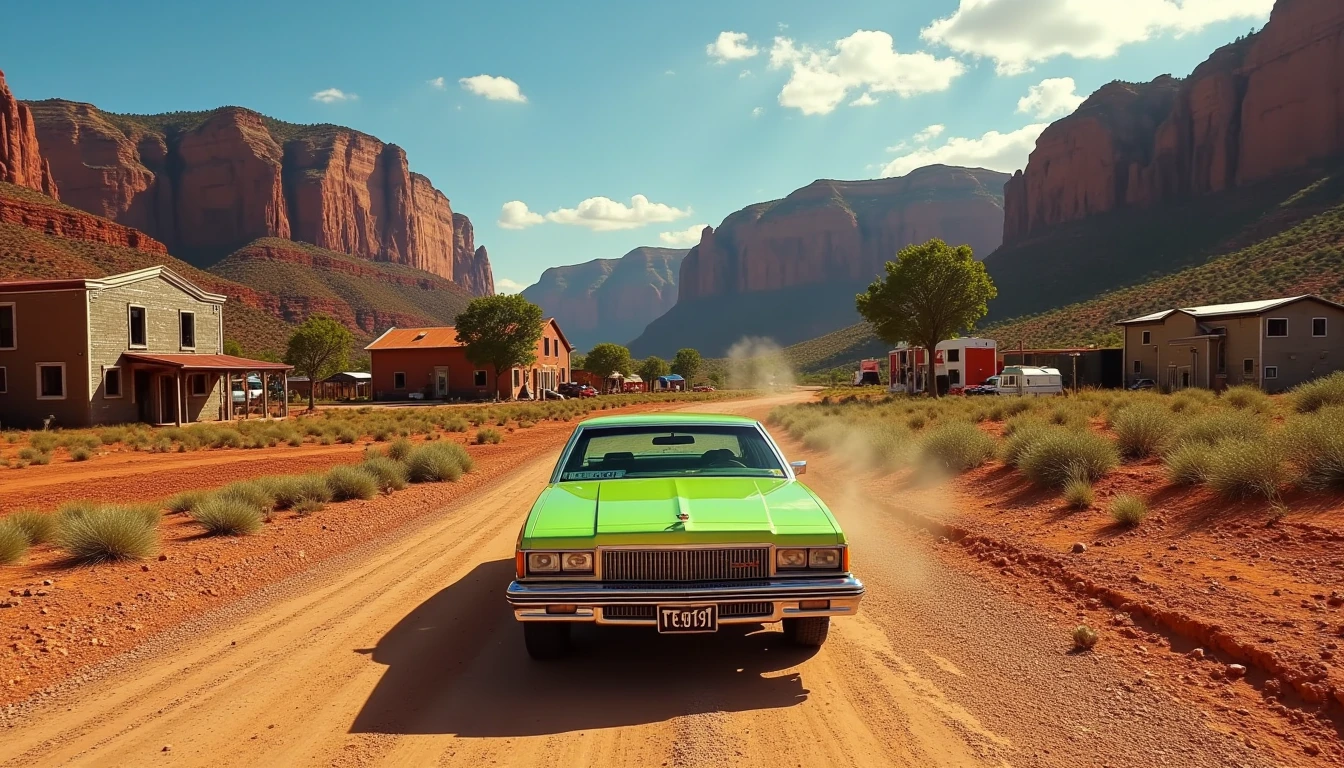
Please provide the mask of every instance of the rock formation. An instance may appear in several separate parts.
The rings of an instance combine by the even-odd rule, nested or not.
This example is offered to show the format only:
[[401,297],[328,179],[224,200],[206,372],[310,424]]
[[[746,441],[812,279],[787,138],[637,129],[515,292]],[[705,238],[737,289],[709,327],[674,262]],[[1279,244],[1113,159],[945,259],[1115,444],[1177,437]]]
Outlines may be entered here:
[[492,271],[487,252],[484,246],[475,247],[474,232],[470,219],[461,214],[452,214],[453,228],[453,261],[452,265],[454,281],[477,296],[487,296],[495,293]]
[[[178,254],[208,262],[256,238],[273,237],[297,240],[360,257],[410,266],[462,283],[478,294],[493,288],[488,261],[472,252],[468,260],[458,255],[455,223],[466,218],[453,212],[448,198],[424,176],[410,172],[404,150],[364,133],[333,125],[300,126],[281,122],[242,108],[226,107],[207,112],[141,116],[113,115],[83,103],[49,100],[30,104],[36,131],[56,181],[69,188],[66,203],[150,233]],[[465,264],[465,275],[455,271],[457,264]]]
[[577,349],[586,351],[599,342],[626,343],[641,333],[647,324],[671,308],[677,302],[677,275],[687,250],[640,246],[618,259],[596,259],[581,264],[548,268],[538,282],[521,292],[524,297],[541,307],[548,316],[554,316]]
[[5,194],[5,190],[0,189],[0,223],[14,224],[48,235],[79,241],[129,248],[149,254],[165,255],[168,251],[163,244],[136,230],[75,209],[50,202],[32,201]]
[[42,157],[31,113],[28,107],[17,100],[9,90],[2,71],[0,71],[0,181],[26,187],[43,192],[54,199],[58,197],[57,188],[53,180],[49,165]]
[[1122,207],[1150,207],[1175,198],[1185,198],[1259,182],[1344,153],[1344,4],[1336,0],[1278,0],[1264,29],[1217,51],[1184,81],[1165,76],[1146,84],[1112,83],[1095,92],[1073,114],[1054,123],[1041,136],[1025,170],[1014,174],[1005,191],[1005,243],[1013,243],[1058,224]]

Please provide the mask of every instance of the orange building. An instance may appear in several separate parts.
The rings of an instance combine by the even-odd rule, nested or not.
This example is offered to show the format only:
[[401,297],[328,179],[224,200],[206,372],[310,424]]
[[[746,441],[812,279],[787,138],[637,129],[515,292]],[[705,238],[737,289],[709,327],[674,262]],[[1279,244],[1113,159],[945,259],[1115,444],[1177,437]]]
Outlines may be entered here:
[[556,389],[559,384],[569,380],[572,347],[553,318],[547,318],[536,351],[536,361],[527,368],[514,368],[498,378],[493,365],[478,365],[469,361],[453,327],[391,328],[364,348],[370,352],[373,396],[375,400],[403,400],[418,392],[426,399],[457,400],[494,399],[513,399],[523,393],[534,397],[538,389]]

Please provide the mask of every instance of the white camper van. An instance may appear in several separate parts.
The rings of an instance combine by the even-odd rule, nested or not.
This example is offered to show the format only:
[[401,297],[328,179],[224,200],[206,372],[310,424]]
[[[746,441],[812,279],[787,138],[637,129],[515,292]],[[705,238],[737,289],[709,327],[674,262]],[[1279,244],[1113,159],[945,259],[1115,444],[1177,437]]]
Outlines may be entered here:
[[996,393],[1000,395],[1022,395],[1026,396],[1057,395],[1063,393],[1062,377],[1058,369],[1020,366],[1007,366],[999,373]]

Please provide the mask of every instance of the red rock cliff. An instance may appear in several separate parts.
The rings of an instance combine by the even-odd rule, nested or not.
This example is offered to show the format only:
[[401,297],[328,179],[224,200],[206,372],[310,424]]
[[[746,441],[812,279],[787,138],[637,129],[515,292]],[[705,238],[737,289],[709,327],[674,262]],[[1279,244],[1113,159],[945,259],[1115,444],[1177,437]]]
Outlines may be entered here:
[[474,231],[471,221],[463,214],[452,214],[453,230],[453,280],[476,296],[487,296],[495,293],[492,271],[487,252],[484,246],[476,247],[474,240]]
[[1014,242],[1050,226],[1125,206],[1152,206],[1168,199],[1214,192],[1264,180],[1344,153],[1344,3],[1337,0],[1278,0],[1266,26],[1258,33],[1218,50],[1183,81],[1164,76],[1148,84],[1111,83],[1095,93],[1071,115],[1051,125],[1041,136],[1025,170],[1013,175],[1005,190],[1005,242]]
[[9,90],[2,71],[0,71],[0,181],[26,187],[40,191],[53,198],[59,197],[48,163],[42,158],[32,116],[28,107],[17,100]]
[[67,203],[148,232],[182,255],[214,257],[262,236],[293,239],[361,257],[411,266],[461,283],[475,292],[494,287],[487,261],[472,253],[460,275],[454,214],[448,198],[425,177],[410,172],[404,150],[357,131],[333,125],[300,126],[284,123],[236,106],[207,112],[144,116],[112,115],[87,104],[50,100],[31,104],[36,131],[55,178],[70,188]]
[[863,181],[816,181],[781,200],[754,205],[728,216],[717,229],[706,227],[700,243],[683,260],[678,283],[679,301],[689,301],[716,295],[777,290],[802,285],[869,279],[881,272],[882,265],[906,245],[938,237],[955,244],[969,244],[980,258],[999,246],[1003,224],[1002,191],[1008,175],[982,169],[928,166],[902,177]]

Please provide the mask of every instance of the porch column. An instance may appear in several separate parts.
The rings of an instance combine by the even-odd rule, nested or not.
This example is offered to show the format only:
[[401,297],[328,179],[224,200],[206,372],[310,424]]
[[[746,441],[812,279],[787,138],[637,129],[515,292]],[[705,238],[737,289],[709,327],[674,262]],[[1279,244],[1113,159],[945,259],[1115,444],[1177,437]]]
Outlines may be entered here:
[[259,372],[262,384],[262,401],[264,417],[270,419],[269,404],[269,382],[270,374],[265,371]]
[[228,373],[219,377],[218,386],[222,388],[222,394],[219,409],[219,420],[226,423],[228,419],[229,395],[229,385],[227,379]]
[[286,419],[289,415],[288,410],[289,393],[288,388],[288,371],[282,371],[282,382],[284,394],[284,402],[282,408],[282,414]]
[[250,419],[250,408],[251,404],[250,395],[250,383],[248,379],[248,371],[244,370],[240,374],[242,381],[242,387],[244,394],[244,419]]
[[182,403],[181,372],[176,370],[174,374],[175,398],[176,402],[175,409],[175,424],[178,428],[182,426]]

